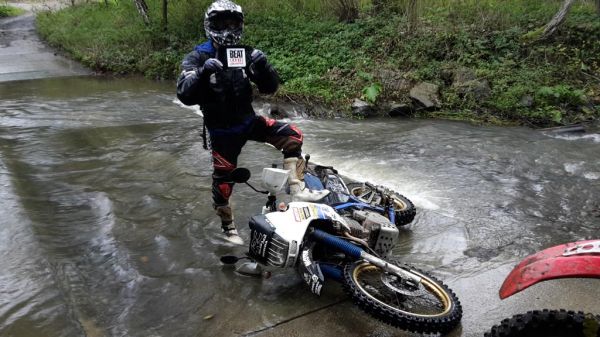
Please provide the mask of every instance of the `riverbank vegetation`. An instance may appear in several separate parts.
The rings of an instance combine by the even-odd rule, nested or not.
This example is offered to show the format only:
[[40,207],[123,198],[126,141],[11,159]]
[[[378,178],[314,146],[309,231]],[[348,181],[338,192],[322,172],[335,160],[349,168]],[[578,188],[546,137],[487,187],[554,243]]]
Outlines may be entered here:
[[19,8],[14,7],[8,5],[0,4],[0,18],[10,17],[13,16],[17,16],[23,14],[25,11]]
[[[265,51],[278,70],[284,83],[277,97],[303,102],[316,102],[336,110],[349,111],[352,100],[359,98],[381,108],[391,102],[408,104],[405,114],[412,114],[503,123],[507,122],[534,125],[560,125],[597,119],[600,115],[600,17],[599,0],[577,0],[572,5],[564,23],[549,38],[539,39],[545,26],[565,2],[556,0],[331,0],[327,1],[309,0],[239,0],[246,13],[245,43]],[[108,0],[96,3],[77,3],[60,11],[38,14],[37,28],[49,43],[62,48],[86,65],[98,70],[119,73],[142,73],[151,78],[172,80],[177,76],[179,63],[184,55],[205,39],[203,35],[203,13],[210,0],[187,0],[183,1],[147,0],[147,21],[140,15],[134,1]],[[435,104],[428,109],[415,103],[415,87],[428,88]]]

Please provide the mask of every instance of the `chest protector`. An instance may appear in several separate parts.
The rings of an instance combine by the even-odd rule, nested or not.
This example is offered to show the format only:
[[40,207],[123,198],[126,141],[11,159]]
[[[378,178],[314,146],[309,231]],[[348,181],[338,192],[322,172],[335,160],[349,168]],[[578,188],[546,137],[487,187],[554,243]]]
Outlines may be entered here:
[[251,84],[246,72],[246,68],[227,68],[220,72],[211,75],[209,81],[209,86],[220,102],[227,102],[232,100],[241,101],[252,100],[252,91]]
[[246,67],[228,67],[225,49],[224,47],[217,51],[217,58],[224,64],[224,69],[217,73],[210,75],[208,86],[209,93],[207,101],[201,107],[205,116],[205,121],[208,128],[226,128],[241,124],[249,118],[254,116],[255,114],[251,104],[253,99],[251,82],[248,76],[248,66],[250,63],[250,56],[253,49],[249,47],[243,47],[246,51]]

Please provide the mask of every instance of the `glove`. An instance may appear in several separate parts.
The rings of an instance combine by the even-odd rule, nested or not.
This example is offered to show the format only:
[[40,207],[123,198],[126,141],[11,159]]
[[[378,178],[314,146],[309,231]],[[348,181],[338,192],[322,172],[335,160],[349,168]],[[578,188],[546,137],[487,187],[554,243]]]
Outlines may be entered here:
[[265,54],[261,51],[255,48],[251,54],[251,62],[250,67],[255,71],[260,71],[264,70],[267,65],[267,58]]
[[217,72],[222,70],[223,68],[223,63],[217,59],[215,58],[211,58],[207,59],[202,67],[196,69],[196,73],[198,77],[201,75],[209,75]]

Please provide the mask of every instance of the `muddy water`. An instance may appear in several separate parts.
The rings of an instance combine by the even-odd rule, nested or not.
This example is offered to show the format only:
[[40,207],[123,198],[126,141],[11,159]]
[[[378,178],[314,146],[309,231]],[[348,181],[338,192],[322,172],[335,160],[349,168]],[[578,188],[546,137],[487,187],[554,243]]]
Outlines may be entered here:
[[[219,225],[210,205],[210,155],[202,149],[200,134],[201,119],[194,111],[174,104],[174,85],[153,83],[138,79],[120,80],[85,78],[66,78],[0,83],[0,336],[153,336],[328,335],[335,332],[356,335],[405,336],[401,331],[387,328],[352,308],[336,285],[329,286],[321,298],[314,298],[292,271],[275,272],[270,279],[244,278],[217,263],[222,254],[243,253],[245,249],[227,246],[218,236]],[[465,317],[453,336],[479,336],[494,323],[514,313],[541,307],[564,307],[600,312],[597,296],[598,280],[570,281],[541,286],[502,303],[496,297],[498,287],[512,265],[526,255],[550,245],[600,236],[600,134],[558,135],[521,128],[480,127],[456,122],[381,119],[369,121],[293,119],[306,134],[305,149],[315,161],[333,165],[346,175],[392,187],[414,201],[419,211],[414,223],[401,231],[401,241],[394,253],[447,281],[464,303]],[[249,234],[244,224],[263,204],[262,198],[244,186],[237,186],[234,198],[237,220],[244,238]],[[261,168],[282,159],[274,148],[250,142],[239,160],[258,177]]]

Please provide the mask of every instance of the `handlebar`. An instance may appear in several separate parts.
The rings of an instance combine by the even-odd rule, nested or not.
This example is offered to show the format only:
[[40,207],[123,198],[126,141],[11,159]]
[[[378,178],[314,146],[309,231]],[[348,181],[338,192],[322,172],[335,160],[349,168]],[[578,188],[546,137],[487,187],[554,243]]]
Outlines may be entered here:
[[338,174],[338,171],[337,170],[332,167],[334,166],[329,166],[315,165],[315,169],[327,169],[331,170],[334,174]]

